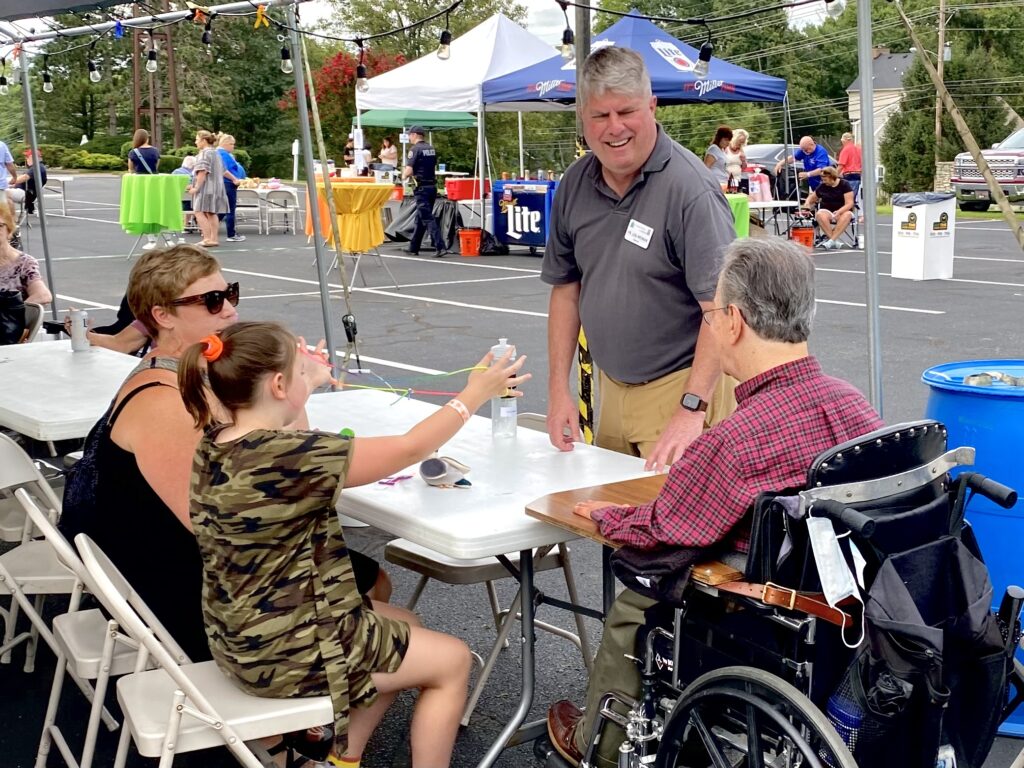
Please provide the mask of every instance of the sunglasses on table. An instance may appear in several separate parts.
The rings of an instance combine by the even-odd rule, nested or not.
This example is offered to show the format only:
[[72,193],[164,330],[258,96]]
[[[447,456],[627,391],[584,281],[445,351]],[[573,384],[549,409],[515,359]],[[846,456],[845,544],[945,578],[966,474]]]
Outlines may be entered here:
[[238,282],[230,283],[225,290],[214,290],[199,294],[178,298],[168,303],[173,306],[179,306],[199,304],[204,305],[211,315],[221,313],[225,300],[233,306],[238,306],[240,295],[240,287]]

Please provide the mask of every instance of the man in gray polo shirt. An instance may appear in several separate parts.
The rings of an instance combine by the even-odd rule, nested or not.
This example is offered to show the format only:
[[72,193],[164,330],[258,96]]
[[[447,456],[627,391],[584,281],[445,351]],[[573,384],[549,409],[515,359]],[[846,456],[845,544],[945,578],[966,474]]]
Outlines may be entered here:
[[591,154],[575,162],[566,172],[556,192],[541,278],[553,286],[549,306],[549,435],[554,446],[568,451],[579,438],[578,407],[568,382],[581,322],[599,375],[600,397],[596,442],[603,447],[646,457],[648,470],[670,466],[705,427],[726,417],[734,407],[731,389],[720,374],[719,360],[701,320],[702,311],[712,308],[722,252],[735,236],[731,210],[718,184],[700,159],[668,137],[654,119],[656,100],[641,56],[628,49],[607,46],[588,56],[577,82],[578,105]]

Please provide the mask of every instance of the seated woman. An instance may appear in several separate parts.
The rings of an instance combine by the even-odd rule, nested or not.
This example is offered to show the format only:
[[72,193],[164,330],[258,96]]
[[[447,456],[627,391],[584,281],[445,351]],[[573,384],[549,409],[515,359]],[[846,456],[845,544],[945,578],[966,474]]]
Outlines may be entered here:
[[[310,392],[330,381],[330,369],[321,352],[307,353],[305,343],[275,323],[239,323],[187,349],[177,378],[182,397],[199,430],[221,421],[215,407],[223,403],[230,420],[206,432],[196,452],[189,510],[204,564],[204,610],[211,649],[217,662],[253,694],[275,697],[331,695],[335,719],[334,765],[357,766],[368,739],[399,690],[421,688],[411,728],[413,766],[448,766],[464,704],[471,657],[463,641],[419,627],[404,610],[371,602],[357,593],[345,542],[335,510],[342,488],[372,483],[425,458],[450,439],[483,403],[531,377],[517,374],[525,358],[512,362],[510,353],[495,362],[490,352],[481,362],[458,397],[401,436],[352,438],[287,426],[301,418]],[[207,384],[217,403],[208,405]]]
[[841,247],[839,239],[853,219],[855,203],[853,190],[849,182],[841,178],[836,168],[829,166],[821,170],[822,183],[809,194],[804,207],[813,211],[815,203],[819,205],[815,218],[825,238],[822,246],[826,249],[837,249]]
[[[201,435],[185,407],[177,388],[178,362],[183,351],[203,338],[237,322],[238,284],[227,284],[215,259],[199,246],[181,245],[147,252],[131,268],[127,293],[130,306],[153,340],[154,348],[126,379],[114,399],[109,431],[96,448],[96,511],[82,519],[61,519],[66,534],[88,533],[107,554],[193,661],[210,659],[201,607],[202,565],[188,513],[189,484],[195,450]],[[390,589],[389,581],[378,581],[379,566],[372,560],[361,556],[358,574],[362,590]]]
[[9,241],[15,232],[14,218],[8,205],[0,205],[0,311],[3,315],[0,325],[0,344],[14,344],[26,339],[24,302],[32,302],[42,305],[52,301],[52,295],[42,278],[37,260],[12,246]]

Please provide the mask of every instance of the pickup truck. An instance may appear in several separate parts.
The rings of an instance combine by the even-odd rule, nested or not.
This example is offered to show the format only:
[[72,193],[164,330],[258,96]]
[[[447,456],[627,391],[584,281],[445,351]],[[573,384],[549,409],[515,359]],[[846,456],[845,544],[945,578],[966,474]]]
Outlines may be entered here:
[[[1011,203],[1024,203],[1024,127],[1014,132],[1006,139],[987,150],[982,150],[982,154],[1003,191]],[[959,153],[955,158],[951,181],[960,209],[966,211],[987,211],[990,205],[990,192],[970,152]]]

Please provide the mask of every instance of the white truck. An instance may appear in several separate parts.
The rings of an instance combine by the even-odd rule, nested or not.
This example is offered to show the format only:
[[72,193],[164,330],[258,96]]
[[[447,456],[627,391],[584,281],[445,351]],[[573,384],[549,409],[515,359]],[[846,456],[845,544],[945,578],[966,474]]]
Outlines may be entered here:
[[[1006,139],[987,150],[982,150],[982,154],[1003,191],[1011,203],[1024,203],[1024,127],[1014,132]],[[970,152],[959,153],[955,158],[951,181],[960,209],[966,211],[985,211],[989,209],[991,193]]]

